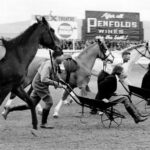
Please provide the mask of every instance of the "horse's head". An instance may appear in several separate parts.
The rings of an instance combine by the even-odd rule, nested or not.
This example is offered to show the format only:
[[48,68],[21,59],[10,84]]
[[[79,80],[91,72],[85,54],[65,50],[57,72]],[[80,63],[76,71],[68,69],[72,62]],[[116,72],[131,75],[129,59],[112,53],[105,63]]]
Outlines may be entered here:
[[114,57],[111,52],[108,48],[105,42],[104,38],[97,38],[97,40],[99,47],[100,51],[98,57],[103,60],[108,60],[112,62],[113,62],[114,58]]
[[49,24],[43,16],[41,20],[40,21],[37,17],[36,19],[38,23],[42,29],[42,33],[40,34],[42,34],[40,40],[40,44],[44,46],[45,47],[49,48],[56,51],[62,51],[61,47],[60,46],[60,41],[57,36],[56,37],[55,31]]

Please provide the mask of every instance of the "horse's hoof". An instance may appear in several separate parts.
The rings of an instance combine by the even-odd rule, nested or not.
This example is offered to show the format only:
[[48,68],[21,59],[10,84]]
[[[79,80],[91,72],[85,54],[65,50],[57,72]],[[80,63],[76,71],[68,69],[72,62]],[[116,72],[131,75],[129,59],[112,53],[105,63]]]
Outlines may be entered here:
[[6,121],[7,117],[5,114],[5,109],[1,114]]
[[57,113],[54,113],[53,116],[53,118],[58,119],[56,118],[60,118],[59,117]]
[[53,129],[55,127],[50,126],[46,123],[47,124],[41,124],[40,127],[46,129]]
[[69,105],[70,103],[70,102],[66,100],[62,103],[64,103],[64,105]]
[[6,121],[7,117],[7,116],[9,112],[9,108],[5,108],[1,114]]

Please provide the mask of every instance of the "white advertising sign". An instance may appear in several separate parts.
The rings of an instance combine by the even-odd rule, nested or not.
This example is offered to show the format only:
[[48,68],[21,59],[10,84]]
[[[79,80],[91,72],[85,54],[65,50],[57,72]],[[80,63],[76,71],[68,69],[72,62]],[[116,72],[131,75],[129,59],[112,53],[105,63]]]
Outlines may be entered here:
[[[57,38],[64,39],[77,39],[78,35],[77,36],[78,31],[77,30],[77,22],[75,17],[70,17],[58,16],[46,15],[48,16],[44,16],[47,20],[52,28],[54,29],[56,34],[59,37]],[[38,15],[35,15],[33,18],[35,19],[35,17],[39,17],[38,18],[42,16]]]

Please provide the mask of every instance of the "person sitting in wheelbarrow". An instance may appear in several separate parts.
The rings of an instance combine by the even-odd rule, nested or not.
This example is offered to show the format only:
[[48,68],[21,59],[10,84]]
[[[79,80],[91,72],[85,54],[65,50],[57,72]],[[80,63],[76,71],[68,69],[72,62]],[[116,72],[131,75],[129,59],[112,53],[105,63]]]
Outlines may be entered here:
[[135,122],[136,123],[142,122],[146,120],[147,120],[146,116],[145,116],[139,112],[137,108],[134,105],[129,99],[128,96],[121,95],[117,95],[115,92],[117,89],[117,83],[119,80],[123,80],[127,77],[122,66],[120,65],[116,65],[113,69],[111,74],[106,77],[102,81],[98,83],[98,92],[96,96],[97,101],[98,100],[102,100],[106,102],[112,102],[114,101],[118,103],[123,103],[127,111],[131,116]]

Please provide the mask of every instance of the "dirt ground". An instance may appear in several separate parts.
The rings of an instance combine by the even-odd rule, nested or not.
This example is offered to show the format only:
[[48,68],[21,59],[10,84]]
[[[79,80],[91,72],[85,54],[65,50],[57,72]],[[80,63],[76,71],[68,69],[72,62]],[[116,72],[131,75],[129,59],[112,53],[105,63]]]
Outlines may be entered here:
[[[39,128],[37,132],[37,138],[31,134],[32,125],[31,127],[31,117],[29,111],[19,112],[14,112],[9,115],[6,121],[0,115],[0,150],[98,150],[96,149],[103,150],[150,150],[150,118],[146,121],[142,123],[135,124],[131,117],[127,114],[123,106],[120,105],[121,113],[125,115],[127,119],[123,119],[122,125],[118,128],[113,127],[109,128],[105,128],[102,124],[99,115],[89,115],[89,109],[85,110],[86,114],[85,118],[81,119],[81,107],[74,102],[72,104],[63,106],[61,110],[60,117],[57,119],[52,118],[53,108],[49,117],[49,124],[55,128],[51,129],[43,129]],[[140,68],[136,66],[133,72],[130,76],[130,78],[134,85],[140,86],[141,80],[145,70]],[[54,107],[62,95],[62,90],[55,90],[51,88],[52,94],[54,98]],[[93,92],[96,93],[97,89],[96,84],[96,79],[92,78],[90,85]],[[144,111],[144,102],[136,106],[142,111]],[[13,105],[19,104],[23,102],[16,98]],[[139,99],[135,97],[132,97],[133,103],[138,103]],[[120,87],[119,92],[125,92],[121,86]],[[1,112],[6,101],[5,101],[3,105],[1,106],[0,111]],[[41,117],[38,115],[39,125],[40,123]],[[74,91],[78,93],[78,89]]]

